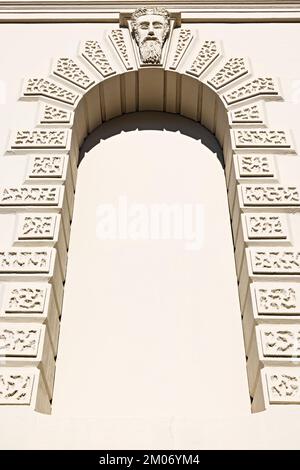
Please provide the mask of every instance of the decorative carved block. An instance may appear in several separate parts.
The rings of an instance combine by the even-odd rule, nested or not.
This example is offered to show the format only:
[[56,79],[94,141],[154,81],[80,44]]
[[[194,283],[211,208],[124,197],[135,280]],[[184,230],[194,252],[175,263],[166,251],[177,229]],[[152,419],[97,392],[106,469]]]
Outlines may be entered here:
[[41,124],[70,124],[71,122],[71,112],[64,109],[47,104],[45,104],[42,109],[40,121]]
[[267,184],[263,185],[249,184],[250,185],[243,184],[241,187],[243,202],[245,206],[300,206],[300,195],[299,188],[295,186],[268,185]]
[[282,372],[278,371],[274,371],[269,370],[266,372],[266,376],[269,399],[270,404],[291,403],[300,403],[300,375],[294,372],[292,368],[282,370]]
[[172,58],[170,62],[170,69],[175,70],[176,70],[179,64],[186,52],[193,38],[192,30],[188,29],[180,29],[177,40],[176,48]]
[[259,329],[262,351],[264,357],[300,357],[300,329],[299,325],[283,325],[285,324],[273,326],[269,325],[260,325]]
[[127,70],[131,70],[133,69],[135,65],[128,50],[127,43],[128,40],[125,37],[125,31],[121,29],[113,29],[108,35],[108,36],[112,43],[115,49],[126,69]]
[[27,175],[29,179],[39,179],[43,178],[47,179],[56,178],[62,178],[63,176],[65,161],[66,160],[64,156],[56,155],[41,155],[37,156],[34,156],[31,158],[29,170]]
[[116,73],[109,61],[98,41],[93,40],[89,40],[83,43],[81,53],[82,57],[86,60],[105,78],[112,75]]
[[285,131],[281,130],[241,129],[235,129],[232,131],[234,138],[235,144],[237,148],[291,148],[288,138]]
[[249,72],[247,63],[244,58],[230,58],[226,63],[212,78],[207,81],[214,89],[218,90],[223,87],[227,85],[238,78],[241,77]]
[[19,220],[17,236],[17,240],[52,240],[54,239],[57,220],[57,215],[53,214],[23,214],[19,216]]
[[23,327],[25,326],[20,327],[11,325],[0,326],[0,356],[9,356],[16,357],[20,356],[27,357],[36,357],[38,352],[41,331],[40,327]]
[[269,287],[261,284],[259,285],[254,285],[253,289],[258,315],[300,315],[300,293],[298,287],[284,284],[277,284],[272,287]]
[[240,176],[243,177],[274,177],[275,173],[274,165],[274,161],[271,156],[259,155],[238,155],[237,158]]
[[267,78],[257,78],[250,81],[244,84],[238,86],[224,95],[225,100],[227,104],[231,104],[248,99],[253,97],[260,96],[279,96],[278,88],[273,78],[265,77]]
[[255,104],[250,105],[246,106],[230,111],[230,118],[232,124],[263,124],[264,122],[263,112],[261,106]]
[[27,80],[24,86],[23,95],[26,96],[40,97],[40,96],[49,98],[58,101],[72,105],[74,105],[79,98],[78,94],[61,86],[54,82],[48,79],[40,78],[31,78]]
[[59,185],[55,186],[39,185],[24,185],[17,187],[3,188],[0,192],[0,206],[58,206],[60,201],[60,195],[63,188]]
[[287,239],[287,226],[285,216],[277,214],[255,214],[245,214],[245,218],[247,230],[247,235],[249,239]]
[[187,73],[196,77],[199,78],[202,74],[220,55],[220,51],[216,41],[209,41],[209,40],[204,42],[204,43],[192,64],[189,69],[186,70]]
[[95,83],[95,80],[93,79],[83,70],[81,66],[72,59],[67,57],[63,57],[58,59],[54,66],[53,74],[58,76],[71,83],[76,85],[82,89],[86,90]]
[[11,142],[11,149],[26,149],[37,148],[46,149],[57,148],[66,149],[68,140],[69,131],[65,129],[55,129],[46,129],[24,130],[17,131],[13,136]]
[[0,274],[9,273],[49,273],[51,264],[52,251],[46,248],[37,248],[28,250],[24,248],[15,248],[10,250],[0,251]]
[[25,284],[23,287],[9,286],[6,295],[6,300],[4,306],[4,310],[5,314],[42,314],[44,313],[47,291],[47,285],[43,286],[35,287],[29,287]]
[[19,372],[7,371],[3,367],[0,371],[0,405],[13,405],[17,404],[28,405],[30,404],[34,380],[34,373],[27,373],[25,368],[23,373]]
[[293,249],[282,249],[274,248],[270,249],[266,248],[260,249],[249,248],[249,251],[252,269],[254,274],[300,274],[300,252]]

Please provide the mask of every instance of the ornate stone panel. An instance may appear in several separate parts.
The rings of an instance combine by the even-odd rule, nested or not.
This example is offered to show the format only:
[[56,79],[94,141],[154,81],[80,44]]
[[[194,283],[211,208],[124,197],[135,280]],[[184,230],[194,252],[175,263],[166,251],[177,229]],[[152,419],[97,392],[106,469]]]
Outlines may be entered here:
[[69,131],[65,129],[57,129],[52,128],[48,129],[22,130],[17,131],[12,135],[10,147],[12,149],[36,149],[67,149],[69,133]]
[[63,79],[75,85],[84,90],[86,90],[95,83],[95,80],[89,76],[87,72],[76,62],[72,59],[67,57],[60,57],[56,62],[53,67],[53,74],[58,76]]
[[252,287],[258,315],[283,315],[287,316],[292,315],[300,315],[300,285],[294,285],[278,283],[271,286],[255,283]]
[[23,286],[9,285],[7,289],[4,305],[4,310],[5,314],[43,314],[45,310],[45,306],[47,294],[49,287],[47,284],[43,285],[39,285],[39,287],[35,287],[24,284]]
[[249,68],[246,59],[242,58],[230,58],[224,65],[221,69],[216,72],[208,81],[208,82],[216,91],[223,87],[229,84],[233,81],[243,76],[249,72]]
[[26,368],[23,373],[12,370],[14,369],[6,370],[2,368],[0,371],[0,405],[8,405],[6,404],[14,405],[19,404],[26,405],[30,404],[34,381],[35,377],[33,373],[26,372]]
[[298,187],[294,186],[283,186],[278,184],[274,185],[264,184],[240,184],[243,204],[246,206],[300,206],[300,191]]
[[266,371],[267,389],[268,389],[269,399],[270,404],[283,403],[300,403],[300,374],[293,372],[293,369],[283,368],[282,372],[278,370],[274,371],[271,369]]
[[134,60],[134,56],[132,51],[132,47],[130,41],[128,31],[124,31],[124,29],[114,29],[107,35],[112,43],[126,70],[133,70],[136,66]]
[[279,97],[278,85],[273,78],[269,77],[264,78],[260,77],[261,78],[256,78],[236,87],[228,92],[224,94],[224,98],[227,104],[231,105],[232,104],[243,101],[247,99],[259,96],[263,97],[267,97],[271,96],[275,97]]
[[0,191],[0,207],[17,206],[59,206],[61,198],[61,192],[63,191],[63,187],[59,185],[25,185],[17,187],[2,188]]
[[262,239],[287,239],[288,235],[287,222],[285,216],[280,214],[260,214],[255,213],[251,214],[244,214],[246,225],[247,231],[247,235],[249,239],[257,240]]
[[27,175],[28,179],[49,179],[53,178],[55,179],[63,177],[65,168],[66,161],[66,157],[62,155],[38,155],[36,156],[32,156],[31,158]]
[[176,34],[177,39],[176,46],[172,55],[170,59],[169,58],[170,62],[169,68],[172,70],[176,70],[178,67],[188,48],[191,43],[193,36],[192,31],[189,29],[185,29],[181,28],[178,34],[176,30],[173,33],[173,39],[175,35]]
[[74,105],[78,101],[79,95],[76,93],[58,84],[51,80],[42,78],[30,78],[24,83],[23,92],[23,97],[45,97],[71,105]]
[[248,129],[234,129],[232,131],[236,148],[284,148],[288,149],[291,148],[291,144],[289,138],[284,130]]
[[262,325],[258,326],[263,357],[300,357],[300,325],[288,325],[280,324],[278,325]]
[[248,248],[249,252],[252,270],[254,274],[300,274],[300,252],[296,250],[291,248],[287,249],[283,249],[275,247],[270,249],[266,248]]
[[249,105],[233,110],[229,111],[229,116],[231,124],[247,124],[251,125],[256,124],[264,124],[265,121],[262,106],[258,104],[249,104]]
[[105,78],[110,76],[116,73],[116,71],[113,67],[108,57],[101,46],[100,43],[94,40],[88,40],[83,43],[81,47],[81,54],[84,59],[89,63]]
[[20,214],[18,220],[17,239],[18,241],[35,240],[54,240],[55,234],[57,223],[57,214]]
[[34,248],[30,249],[22,248],[13,248],[13,249],[2,251],[4,250],[0,251],[0,274],[9,273],[49,273],[51,266],[52,250],[47,248]]
[[33,326],[27,327],[23,325],[22,327],[14,326],[14,324],[0,326],[0,356],[6,356],[15,357],[19,356],[24,357],[35,357],[37,356],[40,338],[41,328],[40,326]]
[[250,154],[248,155],[237,155],[237,158],[239,173],[241,177],[274,177],[275,173],[274,160],[272,156]]
[[189,68],[185,72],[189,74],[198,78],[202,75],[205,70],[220,56],[220,49],[216,41],[206,40],[203,44],[196,57]]
[[72,115],[71,111],[55,106],[53,106],[49,104],[45,104],[41,106],[40,117],[40,123],[43,124],[47,125],[56,124],[71,124],[72,120]]

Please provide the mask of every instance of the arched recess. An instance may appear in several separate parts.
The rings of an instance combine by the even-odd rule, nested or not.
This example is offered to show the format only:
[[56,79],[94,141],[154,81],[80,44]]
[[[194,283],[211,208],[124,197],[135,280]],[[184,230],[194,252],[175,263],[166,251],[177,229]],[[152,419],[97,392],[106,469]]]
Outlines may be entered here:
[[[49,78],[30,78],[23,83],[22,99],[41,101],[39,119],[35,129],[22,129],[12,133],[8,151],[10,155],[28,155],[29,164],[25,182],[22,187],[2,188],[0,200],[2,211],[19,214],[16,247],[1,253],[0,275],[5,292],[0,320],[11,325],[11,336],[16,342],[20,334],[10,322],[32,321],[36,326],[31,333],[36,346],[29,359],[19,353],[17,359],[12,352],[2,368],[1,403],[10,405],[23,404],[40,411],[49,411],[52,394],[64,278],[80,147],[88,134],[102,123],[122,114],[137,111],[165,111],[179,114],[199,122],[215,135],[223,149],[229,208],[231,213],[241,311],[243,322],[250,394],[254,411],[281,404],[300,403],[299,370],[292,362],[293,348],[297,348],[297,316],[299,312],[299,294],[300,254],[293,245],[286,223],[286,216],[300,208],[299,187],[282,185],[273,162],[283,154],[294,152],[288,131],[267,128],[261,99],[276,99],[280,97],[276,81],[269,77],[253,77],[246,58],[223,58],[220,45],[214,40],[200,41],[193,31],[181,27],[177,20],[166,44],[165,64],[146,68],[139,63],[132,38],[126,28],[109,30],[101,44],[93,40],[87,40],[81,45],[77,59],[62,57],[53,62]],[[284,356],[280,354],[278,321],[289,325],[288,335],[292,338],[292,351]],[[275,347],[267,340],[272,337]],[[6,392],[10,386],[14,394]]]

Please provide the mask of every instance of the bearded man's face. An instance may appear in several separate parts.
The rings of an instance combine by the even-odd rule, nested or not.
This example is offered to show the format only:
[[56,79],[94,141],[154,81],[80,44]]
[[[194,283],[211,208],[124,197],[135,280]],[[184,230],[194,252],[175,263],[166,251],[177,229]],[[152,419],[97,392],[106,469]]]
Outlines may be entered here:
[[141,15],[137,20],[137,36],[139,47],[140,52],[143,63],[152,64],[156,64],[160,63],[162,50],[163,45],[166,33],[166,21],[162,15],[154,14]]

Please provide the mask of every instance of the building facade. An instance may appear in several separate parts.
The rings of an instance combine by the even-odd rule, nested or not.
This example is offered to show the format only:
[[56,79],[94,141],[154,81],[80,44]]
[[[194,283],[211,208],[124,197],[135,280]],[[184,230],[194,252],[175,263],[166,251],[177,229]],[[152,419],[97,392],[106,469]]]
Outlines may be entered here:
[[1,39],[0,116],[0,417],[4,425],[3,448],[297,448],[300,420],[300,185],[299,135],[300,67],[296,48],[300,37],[300,2],[154,2],[150,5],[132,2],[62,2],[0,2]]

